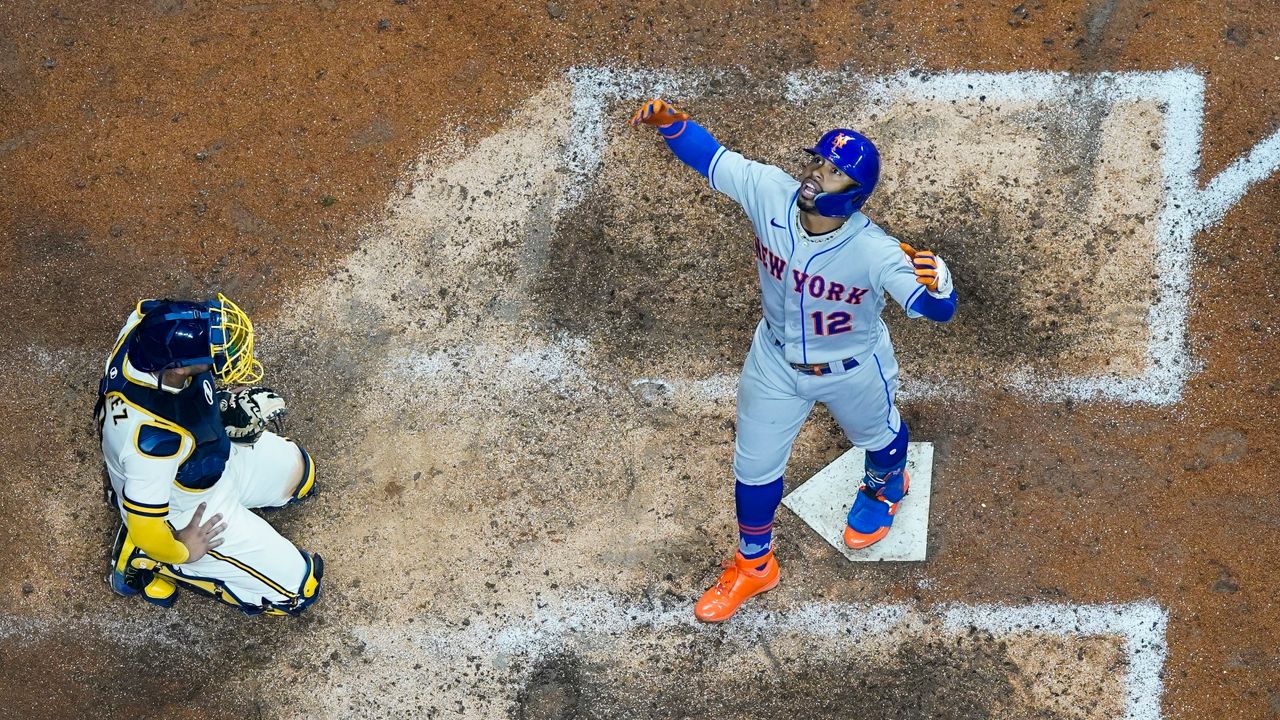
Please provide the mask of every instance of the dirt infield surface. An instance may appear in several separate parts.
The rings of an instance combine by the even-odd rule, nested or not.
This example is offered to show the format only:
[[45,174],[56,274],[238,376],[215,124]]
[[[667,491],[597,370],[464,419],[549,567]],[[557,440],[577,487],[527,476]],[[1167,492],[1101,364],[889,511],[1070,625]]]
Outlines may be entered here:
[[[1280,117],[1280,18],[1268,2],[870,2],[433,4],[419,0],[222,3],[161,0],[143,3],[0,3],[0,389],[10,416],[0,455],[0,718],[491,717],[1280,718],[1280,510],[1270,458],[1277,445],[1280,185],[1273,174]],[[839,120],[873,131],[885,151],[885,183],[866,209],[890,231],[939,251],[956,268],[961,313],[947,328],[922,327],[886,310],[903,364],[902,409],[916,439],[935,443],[928,561],[849,564],[786,509],[778,514],[782,584],[723,627],[697,626],[690,607],[732,547],[733,386],[759,310],[748,222],[650,136],[620,128],[634,102],[661,88],[734,148],[790,168],[794,146]],[[170,611],[113,596],[101,581],[116,516],[100,502],[98,443],[90,416],[102,357],[138,297],[208,295],[221,289],[253,315],[270,385],[290,398],[290,432],[317,458],[321,494],[270,518],[289,537],[327,559],[324,597],[300,619],[252,618],[188,594]],[[819,410],[802,432],[787,472],[791,490],[848,448],[833,420]],[[1027,72],[1052,94],[1019,94]]]

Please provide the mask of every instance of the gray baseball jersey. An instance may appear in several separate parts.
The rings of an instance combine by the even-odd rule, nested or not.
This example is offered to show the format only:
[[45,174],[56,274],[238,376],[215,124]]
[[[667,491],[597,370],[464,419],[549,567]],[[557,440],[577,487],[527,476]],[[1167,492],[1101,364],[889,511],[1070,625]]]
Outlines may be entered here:
[[713,157],[708,174],[711,187],[729,196],[744,208],[754,227],[757,265],[762,292],[764,316],[769,330],[783,345],[787,362],[807,364],[826,363],[851,357],[864,359],[888,334],[880,317],[887,291],[912,317],[920,316],[908,307],[926,288],[916,280],[912,265],[895,240],[859,211],[836,231],[811,239],[800,224],[796,200],[800,182],[779,168],[744,158],[741,154],[722,148]]

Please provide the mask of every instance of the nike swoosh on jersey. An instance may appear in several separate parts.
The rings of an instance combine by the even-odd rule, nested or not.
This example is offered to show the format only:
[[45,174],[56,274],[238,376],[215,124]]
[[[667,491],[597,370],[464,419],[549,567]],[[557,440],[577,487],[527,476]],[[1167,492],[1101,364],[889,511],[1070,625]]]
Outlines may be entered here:
[[785,226],[778,224],[774,218],[770,218],[770,224],[777,228],[782,229],[786,229]]

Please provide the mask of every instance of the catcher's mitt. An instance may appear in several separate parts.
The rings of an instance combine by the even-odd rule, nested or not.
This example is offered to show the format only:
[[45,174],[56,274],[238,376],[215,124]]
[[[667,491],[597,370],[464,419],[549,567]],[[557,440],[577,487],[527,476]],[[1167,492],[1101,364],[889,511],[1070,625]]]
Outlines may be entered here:
[[277,434],[284,434],[284,416],[288,413],[284,398],[271,389],[263,387],[250,387],[234,391],[224,390],[218,392],[219,407],[223,423],[228,437],[233,441],[246,444],[254,443],[268,427]]

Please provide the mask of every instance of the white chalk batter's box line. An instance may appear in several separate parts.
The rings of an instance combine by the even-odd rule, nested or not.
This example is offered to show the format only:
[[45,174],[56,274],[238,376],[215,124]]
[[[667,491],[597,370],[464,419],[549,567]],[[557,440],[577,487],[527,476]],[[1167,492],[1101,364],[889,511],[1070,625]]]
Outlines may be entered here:
[[605,635],[616,639],[628,632],[660,633],[678,630],[707,634],[723,633],[725,641],[752,642],[784,634],[856,641],[859,637],[884,634],[899,629],[908,630],[912,621],[937,621],[946,632],[965,633],[971,628],[999,637],[1018,635],[1067,638],[1118,637],[1127,668],[1121,682],[1125,720],[1158,720],[1162,719],[1163,669],[1166,656],[1167,612],[1151,600],[1120,604],[1037,604],[1021,606],[994,604],[945,604],[928,608],[911,602],[876,605],[814,601],[778,611],[748,606],[724,626],[707,626],[695,620],[689,607],[661,608],[657,604],[627,605],[613,596],[595,594],[550,602],[532,619],[493,622],[479,619],[460,632],[455,628],[356,628],[353,634],[373,648],[394,656],[411,656],[425,652],[439,659],[474,653],[477,648],[486,648],[494,659],[518,655],[541,657],[565,648],[566,639]]
[[[1162,671],[1167,654],[1166,637],[1167,613],[1153,601],[1124,604],[1081,605],[1063,604],[1040,604],[1024,606],[950,604],[929,610],[907,603],[868,607],[844,603],[808,603],[786,612],[769,612],[747,609],[731,621],[733,635],[750,634],[765,636],[786,632],[832,637],[841,634],[856,639],[858,635],[883,633],[909,620],[910,616],[939,618],[947,631],[964,632],[971,628],[999,637],[1016,634],[1068,637],[1120,637],[1128,669],[1123,681],[1125,720],[1158,720],[1162,717],[1161,702],[1163,691]],[[694,621],[687,607],[658,612],[633,609],[613,616],[630,618],[633,625],[643,624],[657,629],[684,626],[715,632]],[[578,632],[625,630],[619,627],[593,628],[588,624],[578,627]]]
[[[1201,188],[1197,184],[1204,115],[1204,78],[1192,70],[1102,73],[1084,75],[1044,72],[980,73],[932,73],[906,71],[878,78],[835,72],[798,72],[783,77],[786,102],[807,103],[835,93],[860,95],[878,103],[903,94],[927,100],[1056,101],[1068,104],[1081,93],[1111,101],[1151,101],[1164,109],[1163,138],[1160,154],[1165,193],[1156,228],[1154,270],[1159,277],[1156,298],[1147,315],[1146,371],[1139,377],[1091,376],[1046,376],[1028,373],[1005,378],[1012,388],[1044,399],[1096,399],[1157,405],[1176,404],[1195,365],[1186,338],[1193,236],[1219,222],[1252,185],[1280,170],[1280,130],[1270,135]],[[621,120],[605,116],[606,108],[615,101],[635,102],[661,94],[685,100],[703,95],[716,75],[710,71],[673,74],[640,69],[576,68],[567,73],[573,87],[571,133],[564,163],[579,176],[564,198],[561,211],[578,203],[600,163],[606,139],[605,126]],[[954,396],[958,386],[944,382],[922,387],[917,395]]]

